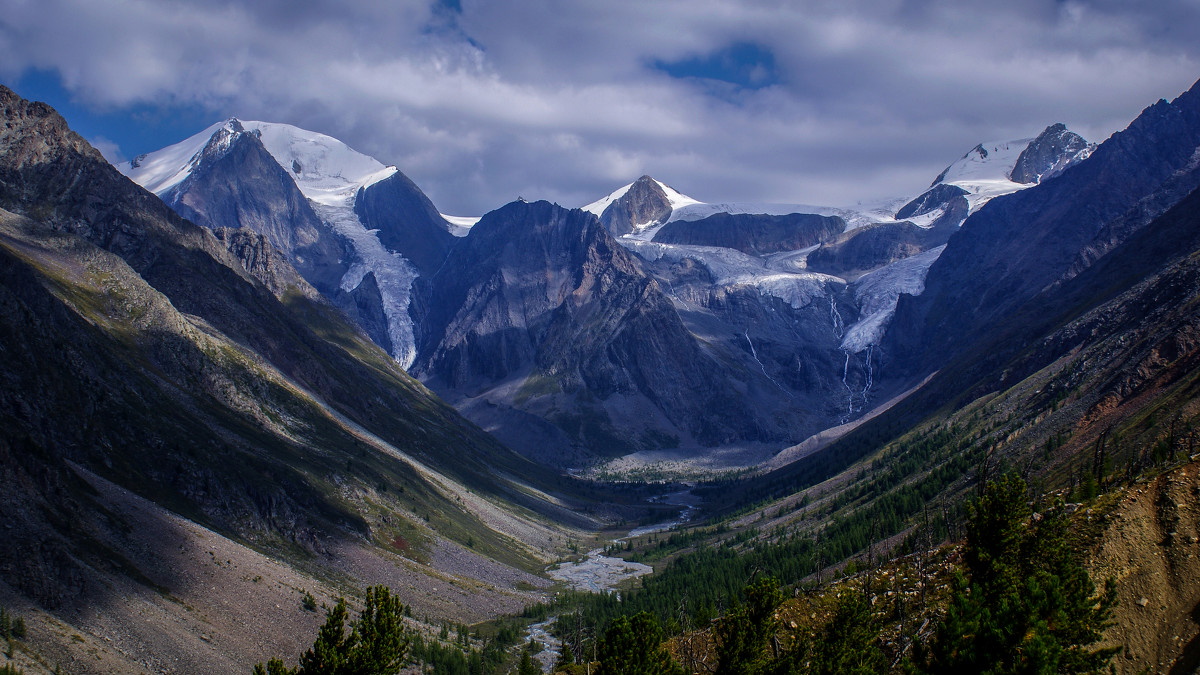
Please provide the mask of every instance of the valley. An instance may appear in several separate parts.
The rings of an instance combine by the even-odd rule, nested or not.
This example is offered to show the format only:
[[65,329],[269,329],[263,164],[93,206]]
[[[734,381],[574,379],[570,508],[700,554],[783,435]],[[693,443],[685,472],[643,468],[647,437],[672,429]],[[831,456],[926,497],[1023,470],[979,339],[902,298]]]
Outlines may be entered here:
[[623,630],[696,672],[762,671],[794,658],[794,672],[820,672],[816,636],[845,620],[869,672],[961,670],[954,633],[964,584],[992,593],[979,562],[987,505],[1002,501],[1022,537],[1049,529],[1012,563],[1082,603],[1070,636],[1040,618],[1027,631],[1081,659],[1106,644],[1117,672],[1188,672],[1197,666],[1197,430],[1200,396],[1200,84],[1171,101],[1159,101],[1103,143],[1091,143],[1057,123],[1024,140],[982,143],[951,164],[922,193],[855,207],[699,201],[647,175],[581,208],[519,198],[475,219],[446,217],[406,175],[328,136],[285,124],[226,119],[177,144],[113,166],[49,107],[0,89],[0,484],[0,607],[25,621],[0,663],[27,672],[246,672],[276,656],[295,664],[341,596],[358,612],[368,587],[388,587],[404,606],[401,629],[415,652],[406,672],[508,672],[531,658],[546,672],[586,672],[597,659],[615,669]]

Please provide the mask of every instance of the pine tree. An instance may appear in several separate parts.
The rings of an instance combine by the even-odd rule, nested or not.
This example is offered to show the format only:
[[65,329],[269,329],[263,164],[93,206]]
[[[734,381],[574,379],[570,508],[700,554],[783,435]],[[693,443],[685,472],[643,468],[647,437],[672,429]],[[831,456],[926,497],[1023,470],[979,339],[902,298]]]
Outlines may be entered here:
[[541,675],[541,670],[533,662],[529,652],[527,651],[523,651],[521,660],[518,669],[518,675]]
[[1115,602],[1115,583],[1110,579],[1101,593],[1095,594],[1095,585],[1071,551],[1067,538],[1068,524],[1060,503],[1053,505],[1035,519],[1026,499],[1026,483],[1014,475],[988,485],[979,501],[968,507],[967,542],[964,550],[965,576],[959,573],[949,608],[922,660],[926,673],[1096,673],[1105,668],[1120,648],[1091,649],[1108,625]]
[[403,626],[404,606],[385,586],[367,588],[364,606],[357,619],[349,624],[350,632],[346,634],[346,626],[349,613],[344,599],[339,599],[334,608],[327,611],[327,617],[312,647],[302,655],[298,666],[293,669],[287,668],[280,659],[273,658],[264,666],[258,663],[253,670],[255,675],[391,675],[400,671],[409,647],[409,638]]
[[774,614],[784,598],[776,580],[772,578],[764,578],[744,588],[747,603],[733,607],[717,624],[716,631],[718,662],[718,672],[734,675],[749,675],[764,671],[767,663],[778,655],[767,651],[768,643],[774,636],[778,627]]
[[601,663],[596,675],[676,675],[682,671],[663,646],[663,631],[657,620],[648,612],[641,612],[630,619],[621,616],[613,620],[599,645],[599,659]]
[[564,670],[575,664],[574,655],[569,644],[564,642],[561,646],[559,657],[554,667],[554,670]]
[[847,593],[839,601],[833,619],[826,625],[809,651],[814,655],[806,672],[815,675],[868,675],[887,671],[887,662],[877,643],[878,630],[866,600],[858,593]]

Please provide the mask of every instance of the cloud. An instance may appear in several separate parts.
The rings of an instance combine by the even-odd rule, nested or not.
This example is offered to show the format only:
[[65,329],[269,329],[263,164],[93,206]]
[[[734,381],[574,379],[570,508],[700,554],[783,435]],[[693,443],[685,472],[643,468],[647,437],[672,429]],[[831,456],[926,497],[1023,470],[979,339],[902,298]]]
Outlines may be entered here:
[[109,163],[114,164],[118,164],[127,160],[116,143],[103,136],[97,136],[87,139],[90,144],[100,152]]
[[[271,1],[239,4],[215,0],[97,2],[93,0],[10,0],[0,21],[0,77],[15,78],[32,68],[55,70],[78,102],[109,113],[158,105],[206,109],[214,120],[229,115],[286,122],[332,135],[405,171],[447,212],[475,215],[521,195],[581,205],[646,172],[700,199],[841,203],[921,190],[942,167],[982,140],[1031,136],[1058,120],[1094,140],[1102,140],[1159,97],[1174,97],[1200,76],[1200,10],[1192,0],[1131,3],[1114,0],[1016,0],[1012,2],[893,0],[812,1],[666,0],[643,2],[526,0],[522,2],[380,0],[360,3]],[[130,155],[154,148],[121,148]]]

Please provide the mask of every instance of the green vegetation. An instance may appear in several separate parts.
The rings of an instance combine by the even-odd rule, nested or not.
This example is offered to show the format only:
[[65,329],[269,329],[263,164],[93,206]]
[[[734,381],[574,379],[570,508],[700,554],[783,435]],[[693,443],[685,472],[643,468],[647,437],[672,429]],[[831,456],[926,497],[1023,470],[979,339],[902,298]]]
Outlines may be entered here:
[[0,606],[0,639],[8,640],[17,639],[24,639],[27,635],[27,629],[24,617],[11,615],[4,607]]
[[682,675],[683,671],[674,661],[663,647],[663,631],[657,620],[650,613],[640,612],[630,619],[623,616],[612,621],[599,644],[598,648],[600,663],[597,675]]
[[529,651],[523,651],[517,672],[518,675],[540,675],[541,671],[540,667],[534,664]]
[[[604,627],[617,617],[646,612],[654,616],[669,633],[674,634],[694,626],[704,625],[719,615],[721,609],[740,596],[742,588],[757,570],[795,585],[815,571],[812,541],[804,537],[787,537],[774,542],[748,541],[759,533],[750,529],[717,545],[704,547],[675,559],[660,572],[644,579],[642,587],[625,593],[621,596],[584,593],[564,593],[556,605],[560,609],[572,607],[581,613],[583,625]],[[555,629],[557,635],[569,635],[579,621],[571,614],[561,614]]]
[[1068,524],[1060,504],[1052,504],[1035,519],[1027,502],[1025,482],[1013,475],[988,485],[983,497],[970,507],[964,558],[966,575],[959,574],[948,611],[925,653],[922,668],[927,673],[1100,673],[1121,649],[1115,647],[1088,649],[1100,639],[1115,604],[1115,581],[1109,580],[1098,596],[1086,570],[1079,564],[1067,543]]
[[[508,649],[519,642],[522,630],[519,621],[498,620],[490,631],[485,626],[473,636],[467,625],[443,624],[436,639],[406,625],[405,618],[411,618],[411,609],[403,605],[385,586],[367,588],[363,609],[356,619],[348,622],[349,612],[345,599],[339,599],[334,608],[326,610],[326,619],[313,646],[300,656],[298,666],[288,668],[280,658],[272,658],[265,664],[257,664],[253,672],[258,675],[392,675],[411,663],[421,665],[429,672],[445,675],[480,675],[508,672],[515,660]],[[473,649],[472,642],[484,642],[483,649]],[[490,637],[481,635],[488,630]]]
[[[740,556],[724,545],[684,555],[620,603],[611,598],[574,598],[580,611],[560,617],[556,630],[576,654],[579,641],[570,639],[579,626],[607,626],[599,646],[600,672],[671,672],[675,666],[658,647],[667,632],[683,633],[676,645],[685,663],[732,675],[819,675],[837,673],[875,673],[898,669],[914,673],[1097,673],[1105,670],[1119,648],[1094,648],[1109,621],[1116,597],[1112,580],[1098,594],[1072,545],[1066,509],[1057,501],[1038,505],[1037,515],[1026,498],[1026,482],[1012,474],[988,484],[980,497],[968,505],[962,569],[931,603],[926,596],[927,579],[922,566],[920,589],[900,587],[900,568],[874,579],[870,560],[857,585],[842,583],[792,601],[775,578],[754,572],[788,568],[783,559],[804,560],[795,575],[812,566],[812,542],[799,538],[745,544]],[[754,581],[725,597],[729,607],[718,620],[689,608],[689,597],[707,597],[742,572]],[[937,617],[929,631],[913,632],[916,607],[926,618]],[[664,610],[673,610],[664,624],[657,618]],[[710,646],[696,650],[696,639]],[[745,556],[744,568],[732,562]]]
[[260,663],[253,668],[256,675],[389,675],[398,672],[403,664],[409,645],[409,638],[403,626],[404,606],[386,587],[378,586],[367,589],[363,608],[357,619],[350,623],[348,635],[345,630],[348,612],[344,597],[331,609],[314,645],[302,655],[297,668],[287,668],[279,658],[272,658],[265,667]]
[[718,661],[717,672],[733,675],[832,675],[869,674],[887,671],[887,662],[878,644],[878,622],[863,594],[848,591],[839,598],[832,618],[817,631],[806,625],[783,630],[775,616],[784,597],[774,579],[763,579],[745,589],[747,604],[736,607],[718,622],[715,630]]
[[305,611],[315,612],[317,608],[317,604],[315,599],[310,592],[304,591],[301,602],[301,606]]
[[744,590],[746,604],[737,604],[717,622],[715,629],[718,661],[718,671],[732,675],[749,675],[765,671],[768,659],[768,645],[779,627],[774,613],[784,598],[775,578],[766,578],[752,584]]

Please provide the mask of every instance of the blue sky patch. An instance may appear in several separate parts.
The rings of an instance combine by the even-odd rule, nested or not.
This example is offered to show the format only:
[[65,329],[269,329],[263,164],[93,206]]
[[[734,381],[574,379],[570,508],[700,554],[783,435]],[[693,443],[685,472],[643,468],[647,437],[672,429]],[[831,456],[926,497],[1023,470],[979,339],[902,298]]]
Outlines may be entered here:
[[675,78],[709,80],[731,84],[740,88],[755,90],[765,88],[779,83],[780,78],[774,55],[768,48],[752,43],[744,42],[734,44],[721,50],[705,55],[672,62],[655,60],[653,67]]
[[[10,87],[19,95],[29,100],[41,101],[50,105],[66,119],[70,128],[95,145],[111,160],[115,149],[121,158],[126,160],[180,141],[221,119],[222,115],[197,105],[154,105],[142,104],[102,110],[79,102],[64,86],[58,72],[49,70],[29,69]],[[100,139],[112,144],[96,143]]]

